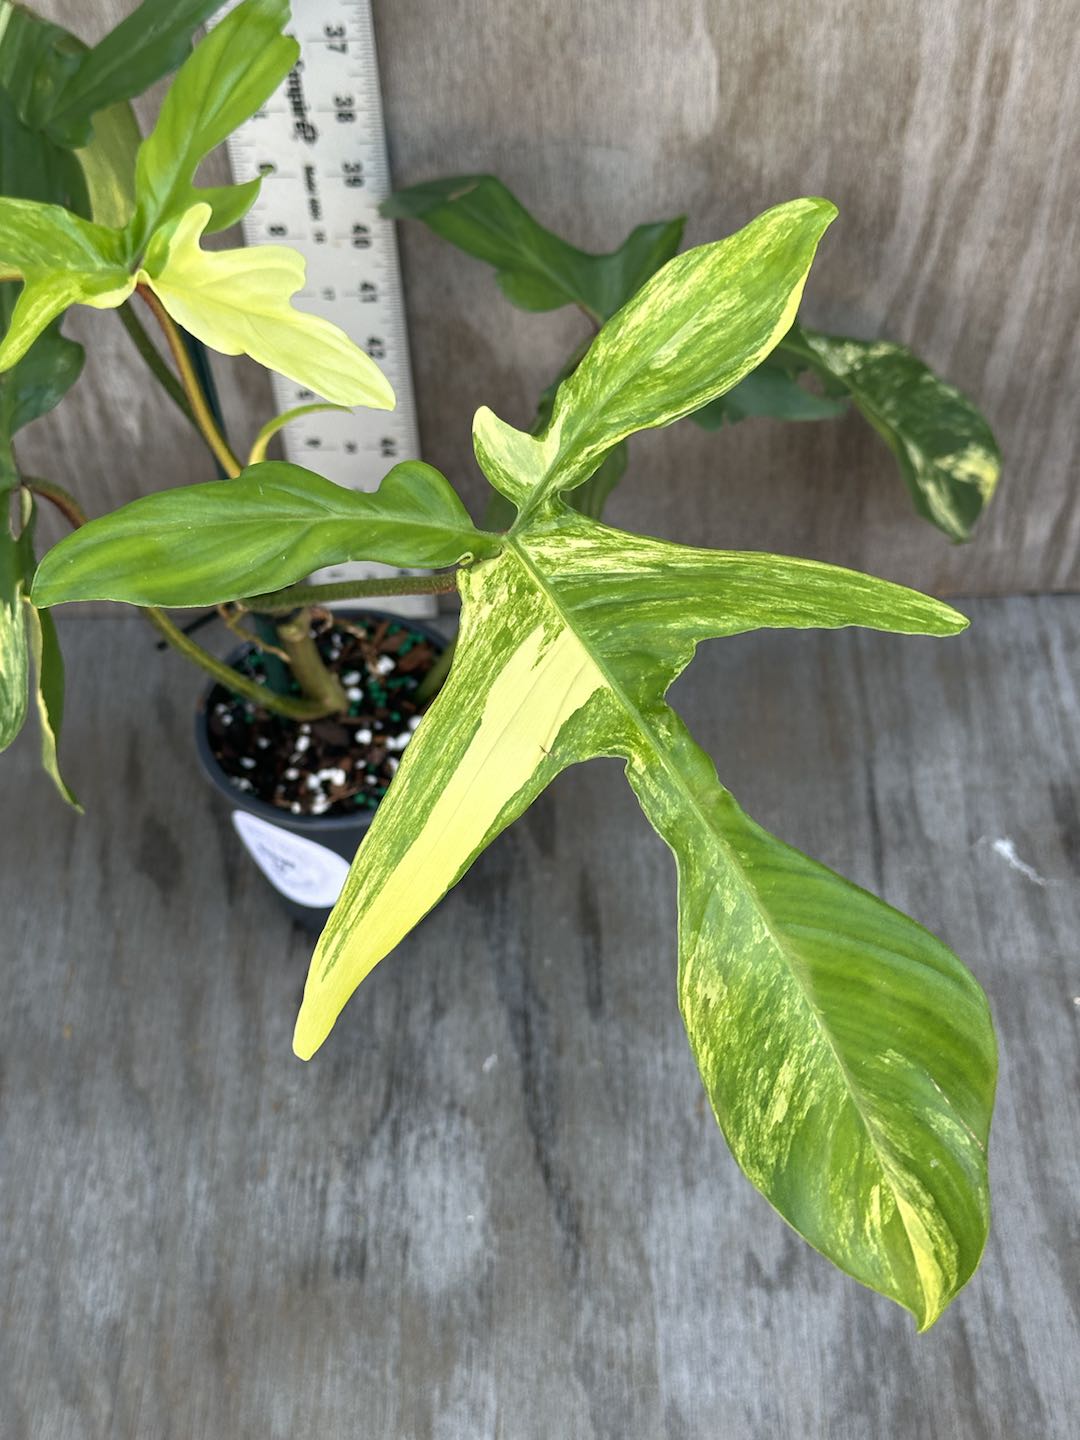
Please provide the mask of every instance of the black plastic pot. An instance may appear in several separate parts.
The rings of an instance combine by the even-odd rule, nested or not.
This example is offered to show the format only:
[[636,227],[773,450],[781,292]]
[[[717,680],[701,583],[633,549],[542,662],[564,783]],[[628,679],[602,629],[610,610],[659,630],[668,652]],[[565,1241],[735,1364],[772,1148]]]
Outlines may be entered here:
[[[299,816],[246,794],[233,785],[221,769],[210,748],[206,720],[208,701],[218,682],[214,682],[205,688],[197,708],[195,728],[196,748],[203,774],[231,806],[233,825],[242,844],[277,893],[282,904],[295,919],[315,933],[321,930],[339,893],[352,858],[376,812],[372,809],[354,816]],[[342,618],[388,619],[420,632],[441,652],[448,644],[446,637],[419,619],[384,611],[340,608]],[[254,647],[241,645],[226,658],[233,666]]]

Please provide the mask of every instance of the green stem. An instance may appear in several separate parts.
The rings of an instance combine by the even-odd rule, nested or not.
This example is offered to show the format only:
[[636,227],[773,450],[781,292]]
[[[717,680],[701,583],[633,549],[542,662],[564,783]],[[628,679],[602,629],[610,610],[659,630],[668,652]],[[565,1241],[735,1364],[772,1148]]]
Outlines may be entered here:
[[140,284],[137,290],[157,320],[165,335],[196,425],[214,456],[228,477],[233,478],[240,473],[242,467],[218,428],[177,327],[156,296],[147,286]]
[[214,657],[193,641],[160,610],[155,608],[146,608],[143,612],[158,631],[170,645],[214,678],[225,688],[267,710],[295,720],[316,719],[333,713],[336,708],[310,699],[299,700],[274,694],[265,687],[239,673],[226,663]]
[[297,585],[245,599],[239,602],[252,611],[265,614],[286,613],[299,607],[331,603],[344,600],[412,595],[451,593],[456,589],[456,570],[428,576],[410,576],[398,578],[380,578],[327,584]]
[[314,702],[322,705],[324,714],[340,714],[348,709],[348,700],[340,680],[324,663],[311,632],[311,612],[307,609],[301,609],[288,619],[277,625],[278,640],[288,655],[290,668],[295,679],[305,694]]
[[189,422],[198,428],[193,412],[180,383],[170,370],[136,315],[134,309],[129,300],[116,311],[120,320],[139,353],[154,376],[173,402]]
[[37,477],[22,476],[22,484],[33,493],[50,501],[65,517],[74,530],[87,523],[88,517],[72,494],[57,483]]

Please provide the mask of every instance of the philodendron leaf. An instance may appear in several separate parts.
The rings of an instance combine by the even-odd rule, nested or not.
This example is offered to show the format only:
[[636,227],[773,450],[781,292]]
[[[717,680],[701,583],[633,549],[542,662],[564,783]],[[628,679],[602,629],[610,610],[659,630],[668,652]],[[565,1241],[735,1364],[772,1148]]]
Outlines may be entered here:
[[601,331],[576,369],[558,388],[549,425],[538,437],[522,435],[483,408],[476,416],[474,440],[478,460],[494,486],[509,499],[531,511],[586,481],[612,447],[637,430],[668,425],[728,390],[758,365],[792,325],[815,247],[837,211],[828,200],[805,199],[774,207],[725,240],[683,252],[656,273]]
[[419,218],[435,232],[469,254],[495,266],[498,284],[510,301],[526,311],[546,311],[575,303],[599,320],[611,316],[662,265],[678,251],[685,218],[637,227],[618,250],[606,255],[587,254],[540,226],[506,187],[494,176],[472,175],[431,182],[397,192],[381,205],[382,213],[393,218]]
[[805,361],[835,385],[841,385],[894,454],[918,512],[955,541],[967,540],[979,515],[992,496],[1000,474],[1001,456],[987,421],[959,391],[944,382],[906,348],[883,341],[861,341],[794,327],[784,343],[784,351]]
[[268,461],[249,467],[229,483],[209,482],[146,496],[84,526],[64,538],[41,559],[34,581],[33,600],[40,606],[91,598],[173,607],[214,605],[284,587],[325,565],[352,559],[377,560],[399,566],[433,568],[454,564],[465,556],[490,554],[499,539],[475,528],[455,491],[438,471],[417,460],[395,465],[374,493],[352,491],[288,462]]
[[296,41],[280,33],[290,17],[288,0],[245,0],[197,45],[179,70],[165,98],[154,129],[140,147],[136,164],[137,209],[128,234],[132,258],[140,253],[159,223],[189,210],[197,201],[212,201],[211,230],[218,230],[240,218],[258,194],[259,180],[217,191],[209,196],[192,184],[197,165],[268,99],[300,56]]
[[394,390],[370,357],[328,320],[292,308],[291,298],[305,283],[304,257],[290,248],[270,245],[205,252],[198,243],[210,217],[210,207],[200,202],[156,238],[147,255],[145,269],[140,271],[170,313],[186,330],[212,348],[228,355],[244,354],[338,404],[388,409],[394,406]]
[[954,634],[966,622],[947,606],[882,582],[806,561],[692,550],[618,534],[562,509],[506,543],[503,554],[464,573],[462,628],[450,678],[421,725],[379,810],[314,957],[294,1042],[298,1055],[310,1058],[356,985],[562,768],[595,755],[622,755],[645,813],[674,851],[680,874],[680,1003],[706,1088],[737,1160],[779,1211],[814,1245],[851,1274],[910,1308],[923,1328],[974,1271],[986,1234],[985,1146],[994,1078],[994,1048],[985,1001],[960,962],[918,925],[765,834],[741,813],[662,696],[701,639],[769,625],[824,626],[855,624],[907,632]]
[[78,303],[97,308],[114,308],[124,301],[134,288],[135,280],[125,269],[118,233],[85,220],[58,206],[11,198],[0,198],[0,276],[21,276],[24,282],[13,311],[10,325],[0,345],[0,372],[18,362],[41,332],[71,304]]
[[[725,323],[711,322],[711,378],[693,341],[693,315],[716,307],[716,274],[701,255],[672,286],[673,261],[600,336],[578,370],[587,380],[568,398],[563,385],[540,465],[535,441],[479,412],[477,451],[494,486],[520,504],[520,517],[497,552],[461,571],[462,625],[451,673],[416,734],[363,842],[312,962],[293,1043],[302,1059],[314,1054],[357,985],[562,768],[597,755],[621,756],[643,811],[674,852],[679,872],[679,995],[687,1032],[715,1112],[744,1171],[795,1228],[846,1271],[909,1308],[922,1329],[934,1321],[979,1261],[987,1226],[985,1151],[995,1072],[994,1042],[985,1000],[961,962],[917,924],[768,835],[743,814],[663,697],[701,640],[769,626],[863,626],[906,633],[953,635],[967,624],[951,607],[898,586],[815,562],[693,549],[617,532],[569,509],[557,493],[595,441],[665,422],[720,393],[784,331],[825,217],[818,203],[797,202],[716,255],[738,256]],[[651,311],[666,360],[659,359],[638,311]],[[755,298],[757,286],[776,290],[772,308]]]

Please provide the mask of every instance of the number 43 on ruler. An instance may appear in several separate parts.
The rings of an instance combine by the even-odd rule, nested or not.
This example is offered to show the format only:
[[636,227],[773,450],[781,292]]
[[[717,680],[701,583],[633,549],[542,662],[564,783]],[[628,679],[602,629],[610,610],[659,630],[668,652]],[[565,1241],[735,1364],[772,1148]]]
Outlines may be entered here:
[[[388,469],[399,460],[420,457],[394,224],[378,216],[378,207],[390,189],[375,41],[369,0],[292,0],[292,33],[301,46],[301,59],[280,89],[227,143],[236,180],[265,175],[260,195],[243,223],[247,243],[281,241],[302,252],[307,262],[307,284],[296,298],[300,307],[334,321],[377,362],[394,387],[398,402],[395,411],[324,412],[304,417],[284,429],[283,441],[288,458],[352,489],[374,490]],[[278,413],[318,398],[277,374],[272,379]],[[390,567],[363,563],[338,566],[317,573],[320,580],[399,574]],[[403,597],[394,606],[425,614],[432,610],[430,597]],[[234,0],[219,12],[219,18],[235,6]]]

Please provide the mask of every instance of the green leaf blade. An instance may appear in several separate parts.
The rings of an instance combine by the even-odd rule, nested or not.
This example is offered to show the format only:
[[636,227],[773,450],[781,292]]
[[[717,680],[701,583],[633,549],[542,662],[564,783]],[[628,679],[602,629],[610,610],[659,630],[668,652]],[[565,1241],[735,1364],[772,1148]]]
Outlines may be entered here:
[[88,128],[96,113],[119,102],[130,100],[180,64],[190,52],[191,39],[196,29],[220,6],[220,0],[145,0],[93,47],[85,52],[68,76],[51,107],[50,124],[72,134]]
[[942,380],[906,348],[883,341],[867,342],[797,328],[784,346],[801,355],[831,381],[847,388],[855,404],[893,452],[918,512],[956,542],[965,541],[996,488],[1001,468],[1000,452],[988,423],[966,397]]
[[491,175],[468,175],[426,183],[393,194],[380,208],[385,217],[422,220],[437,234],[466,253],[495,267],[498,286],[512,303],[527,311],[548,311],[573,303],[598,319],[608,318],[663,264],[675,255],[681,240],[684,218],[637,227],[617,251],[599,256],[579,250],[539,224],[501,181]]
[[716,780],[710,763],[668,711],[666,740],[674,771],[630,765],[628,775],[651,822],[671,847],[678,862],[680,929],[679,997],[687,1033],[718,1121],[742,1170],[790,1224],[841,1269],[910,1310],[920,1330],[929,1327],[972,1275],[984,1248],[989,1218],[986,1149],[996,1073],[996,1051],[988,1008],[978,985],[950,951],[919,925],[774,838],[750,821]]
[[246,468],[235,480],[194,485],[143,497],[65,537],[41,559],[34,582],[33,603],[44,606],[91,598],[162,607],[207,606],[262,594],[291,584],[324,565],[365,558],[408,567],[439,567],[455,563],[465,555],[488,553],[499,540],[476,529],[453,489],[439,472],[421,462],[403,462],[390,471],[375,493],[354,492],[287,462],[268,461]]

